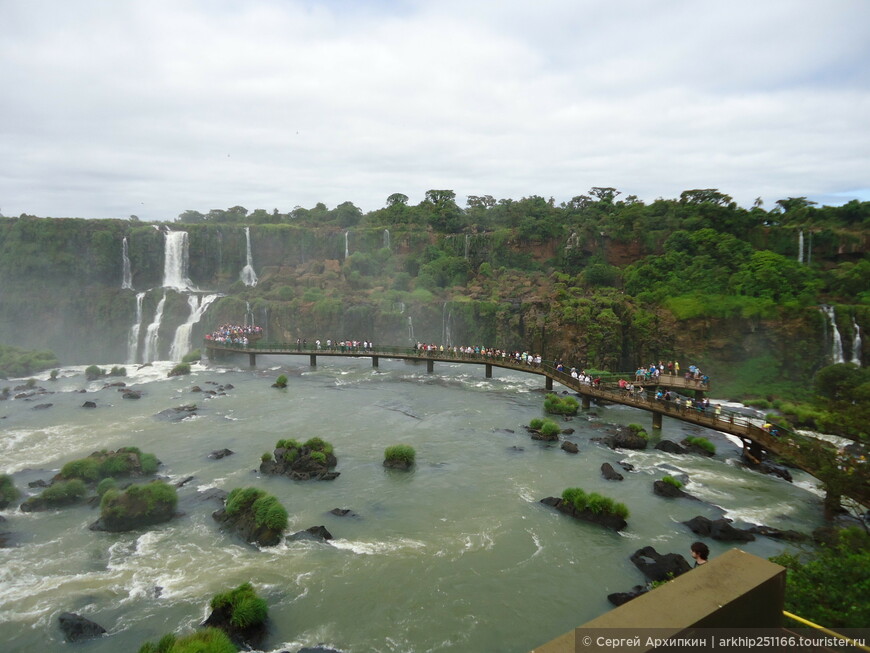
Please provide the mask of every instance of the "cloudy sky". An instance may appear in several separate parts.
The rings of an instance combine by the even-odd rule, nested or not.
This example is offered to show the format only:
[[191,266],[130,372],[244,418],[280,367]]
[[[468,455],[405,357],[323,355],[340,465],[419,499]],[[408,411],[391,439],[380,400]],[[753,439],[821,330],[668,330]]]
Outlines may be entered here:
[[183,211],[241,206],[280,210],[351,201],[365,211],[382,207],[390,193],[401,192],[418,204],[427,189],[453,189],[461,206],[469,194],[517,199],[534,194],[566,201],[594,186],[612,186],[646,200],[675,197],[684,189],[717,187],[745,206],[760,196],[768,209],[785,196],[806,196],[829,205],[870,197],[870,3],[866,0],[729,0],[723,3],[698,0],[321,0],[0,0],[0,213],[107,218],[137,215],[144,220],[172,220]]

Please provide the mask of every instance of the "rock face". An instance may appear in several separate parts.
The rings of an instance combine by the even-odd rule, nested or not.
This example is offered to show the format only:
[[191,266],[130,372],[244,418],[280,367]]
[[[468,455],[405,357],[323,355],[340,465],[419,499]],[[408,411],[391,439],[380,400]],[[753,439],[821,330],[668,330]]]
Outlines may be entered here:
[[638,435],[630,429],[626,428],[620,428],[615,434],[604,438],[596,439],[597,440],[603,442],[612,449],[618,449],[643,450],[648,447],[648,440]]
[[81,408],[96,408],[97,406],[95,402],[93,401],[86,401],[82,404]]
[[233,451],[225,448],[226,449],[217,450],[213,451],[209,454],[208,458],[218,460],[235,453]]
[[609,594],[607,597],[610,602],[615,606],[619,606],[649,591],[645,586],[639,585],[635,585],[630,592],[621,592]]
[[391,460],[384,460],[383,465],[386,468],[391,469],[395,469],[403,471],[409,471],[414,465],[414,463],[406,460],[393,459]]
[[688,439],[684,439],[679,443],[684,447],[686,452],[701,455],[706,457],[710,457],[714,456],[714,453],[707,450],[702,447],[695,444],[689,442]]
[[684,454],[688,453],[688,450],[676,443],[669,440],[662,440],[656,444],[654,448],[658,450],[664,451],[668,453],[679,454]]
[[624,530],[628,523],[622,518],[616,515],[609,513],[594,513],[587,509],[580,512],[572,505],[560,498],[554,497],[548,497],[541,500],[541,503],[555,508],[559,511],[581,520],[592,522],[617,531]]
[[606,480],[619,481],[625,480],[623,476],[617,472],[615,470],[610,463],[605,462],[601,466],[601,471],[603,476]]
[[227,513],[224,507],[212,513],[213,518],[224,527],[233,531],[246,541],[261,546],[274,546],[280,543],[282,536],[282,531],[272,529],[265,525],[257,525],[253,512],[243,511],[231,516]]
[[63,632],[67,641],[72,642],[98,637],[106,633],[106,629],[96,623],[76,614],[64,612],[60,614],[58,618],[60,628]]
[[648,546],[636,551],[630,558],[631,562],[652,582],[667,581],[691,569],[689,564],[682,555],[673,553],[661,555],[652,547]]
[[708,537],[721,541],[735,541],[739,542],[754,541],[755,537],[749,530],[739,529],[731,525],[731,520],[724,518],[712,520],[702,516],[695,516],[697,517],[683,523],[687,526],[695,533],[701,536]]
[[332,534],[322,525],[318,526],[314,526],[302,531],[299,531],[285,538],[289,541],[312,541],[325,542],[333,539]]
[[[274,460],[261,461],[260,472],[264,474],[285,475],[294,480],[333,480],[339,476],[339,472],[329,471],[337,465],[337,459],[333,453],[319,452],[303,445],[297,448],[290,449],[283,447],[277,447],[273,452]],[[319,460],[311,455],[316,453],[323,453],[325,457],[325,462]]]
[[579,452],[579,447],[575,443],[568,441],[563,441],[561,445],[561,449],[569,453],[576,454]]
[[660,480],[656,480],[653,485],[653,490],[656,495],[668,498],[687,498],[697,500],[697,498],[692,496],[670,483]]

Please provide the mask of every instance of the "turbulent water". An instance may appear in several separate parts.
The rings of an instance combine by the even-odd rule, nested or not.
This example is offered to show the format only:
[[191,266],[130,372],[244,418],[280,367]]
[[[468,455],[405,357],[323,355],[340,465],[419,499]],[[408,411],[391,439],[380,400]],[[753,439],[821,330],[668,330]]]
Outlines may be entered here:
[[[701,513],[808,532],[818,524],[821,503],[811,478],[797,472],[795,485],[749,471],[736,464],[738,449],[723,435],[664,418],[663,438],[679,440],[688,434],[703,434],[718,446],[715,459],[653,452],[614,452],[592,441],[614,423],[651,422],[649,414],[625,407],[596,408],[564,425],[580,448],[578,456],[530,439],[522,426],[542,414],[541,377],[496,370],[494,379],[484,379],[481,366],[437,364],[431,375],[421,366],[382,359],[376,371],[368,359],[322,359],[311,369],[306,358],[257,358],[261,369],[195,366],[192,376],[167,378],[168,361],[130,371],[127,384],[144,392],[140,400],[124,400],[116,388],[85,380],[82,368],[63,368],[58,381],[39,380],[53,394],[0,402],[0,472],[12,473],[17,487],[28,492],[27,482],[50,477],[67,461],[101,449],[132,445],[159,456],[161,473],[173,481],[195,476],[179,490],[179,519],[146,531],[115,534],[88,531],[98,512],[87,505],[40,513],[5,512],[0,530],[11,532],[13,548],[0,549],[0,637],[4,651],[67,651],[56,618],[61,611],[77,612],[103,625],[110,633],[81,647],[91,653],[131,651],[165,633],[191,631],[207,616],[207,602],[214,595],[250,580],[270,605],[270,633],[265,651],[277,651],[322,643],[344,651],[527,651],[610,609],[605,595],[644,582],[627,557],[643,545],[686,556],[694,535],[679,523]],[[260,550],[219,531],[210,514],[219,506],[199,494],[208,488],[230,489],[254,484],[276,495],[290,512],[290,532],[322,524],[336,537],[330,544],[290,543]],[[317,435],[333,443],[341,475],[333,482],[298,482],[258,474],[259,459],[280,438],[307,439]],[[603,493],[629,505],[629,528],[621,534],[574,520],[538,503],[570,486]],[[652,495],[652,482],[664,475],[689,475],[686,490],[704,501],[668,500]],[[383,469],[383,449],[399,442],[413,445],[417,453],[417,466],[410,474]],[[599,465],[623,460],[637,467],[622,483],[603,480]],[[197,415],[177,423],[154,417],[160,410],[196,402]],[[740,547],[763,558],[782,551],[783,544],[762,537]],[[210,400],[190,388],[216,389],[218,384],[235,386]],[[290,376],[286,391],[269,387],[280,372]],[[209,452],[226,447],[236,453],[220,460],[208,459]],[[328,513],[334,508],[350,508],[356,516],[338,517]],[[713,557],[731,547],[709,540]],[[85,400],[96,401],[98,409],[80,408]]]

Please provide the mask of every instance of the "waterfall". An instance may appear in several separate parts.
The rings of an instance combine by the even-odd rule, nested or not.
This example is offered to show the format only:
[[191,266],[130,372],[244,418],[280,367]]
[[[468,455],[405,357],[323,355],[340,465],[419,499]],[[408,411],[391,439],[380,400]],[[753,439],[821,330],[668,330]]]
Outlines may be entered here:
[[413,324],[411,316],[408,316],[407,320],[408,326],[408,330],[409,340],[412,344],[416,342],[414,334]]
[[798,255],[797,259],[798,263],[804,263],[804,234],[802,229],[799,230],[798,247]]
[[154,320],[147,327],[145,338],[145,346],[143,354],[143,363],[150,363],[157,359],[158,353],[159,328],[160,329],[166,298],[165,290],[162,297],[158,303],[155,312]]
[[383,234],[383,247],[390,250],[391,246],[390,237],[390,233],[388,229],[384,229]]
[[451,327],[452,317],[452,310],[448,308],[449,302],[444,302],[442,310],[442,344],[445,346],[452,346],[452,331]]
[[139,337],[141,326],[142,318],[143,300],[146,294],[144,291],[136,294],[136,315],[135,320],[130,330],[128,338],[128,346],[127,363],[133,364],[137,362],[137,357],[139,345]]
[[835,310],[833,306],[824,305],[820,308],[827,316],[831,325],[833,333],[833,343],[831,355],[832,361],[835,364],[845,362],[843,353],[843,349],[841,336],[835,320]]
[[215,294],[211,294],[201,297],[198,295],[192,295],[188,296],[188,304],[190,308],[190,313],[186,322],[178,326],[170,349],[169,356],[170,360],[175,361],[180,361],[185,355],[191,351],[191,332],[192,328],[202,317],[211,303],[212,303],[221,295]]
[[254,316],[253,311],[251,307],[250,302],[246,301],[246,310],[244,320],[244,326],[254,326],[255,324]]
[[183,231],[171,231],[167,230],[165,234],[165,250],[163,287],[173,288],[177,290],[196,290],[188,276],[189,255],[188,250],[188,233]]
[[128,240],[126,236],[122,240],[122,289],[132,289],[132,279],[131,266],[128,254]]
[[468,260],[469,254],[469,234],[465,234],[464,249],[464,257],[467,261]]
[[253,268],[253,264],[250,235],[250,227],[245,227],[246,241],[246,264],[240,274],[241,281],[247,286],[252,287],[256,286],[258,282],[258,278]]
[[851,362],[860,367],[862,363],[862,341],[860,327],[853,316],[853,326],[854,332]]
[[345,245],[345,252],[344,257],[346,260],[349,256],[349,242],[348,237],[349,231],[345,231],[344,235]]

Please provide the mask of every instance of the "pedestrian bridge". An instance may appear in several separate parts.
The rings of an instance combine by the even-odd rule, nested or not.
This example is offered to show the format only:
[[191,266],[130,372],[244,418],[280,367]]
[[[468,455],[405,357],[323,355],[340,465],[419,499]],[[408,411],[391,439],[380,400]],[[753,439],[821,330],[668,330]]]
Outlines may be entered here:
[[[371,358],[373,367],[378,368],[380,358],[409,360],[426,363],[428,372],[433,373],[435,362],[484,365],[486,378],[492,378],[492,368],[496,367],[544,376],[546,390],[552,390],[555,381],[581,396],[582,408],[590,408],[591,402],[620,404],[651,412],[653,429],[661,429],[663,416],[698,425],[738,437],[743,442],[743,454],[749,461],[760,462],[766,453],[788,460],[790,464],[814,476],[819,473],[812,445],[832,446],[827,443],[780,429],[777,438],[755,422],[741,414],[723,410],[701,410],[692,406],[691,402],[679,398],[669,401],[656,398],[656,387],[701,396],[710,389],[709,384],[680,376],[664,374],[647,382],[636,382],[641,391],[629,392],[619,387],[617,381],[620,377],[634,383],[634,374],[609,374],[597,384],[582,383],[567,373],[557,370],[551,361],[546,361],[539,365],[530,365],[507,357],[501,358],[471,354],[455,354],[445,351],[425,351],[408,347],[344,348],[313,348],[284,343],[255,342],[247,345],[222,343],[206,339],[204,345],[213,360],[225,354],[244,354],[248,356],[250,367],[256,367],[256,355],[293,356],[307,356],[311,366],[316,366],[318,357],[349,358]],[[849,497],[870,508],[870,486],[850,493]]]

